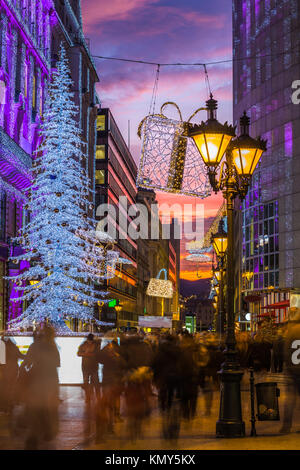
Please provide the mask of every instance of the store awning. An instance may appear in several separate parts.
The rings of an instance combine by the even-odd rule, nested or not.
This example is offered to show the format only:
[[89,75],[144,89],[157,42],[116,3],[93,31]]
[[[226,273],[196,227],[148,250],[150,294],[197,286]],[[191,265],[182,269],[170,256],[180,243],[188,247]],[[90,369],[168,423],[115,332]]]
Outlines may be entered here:
[[288,300],[284,300],[286,301],[281,301],[276,303],[270,304],[260,308],[264,309],[269,308],[275,309],[279,309],[286,308],[290,307],[290,301]]
[[256,302],[260,301],[262,297],[259,295],[248,295],[244,297],[244,300],[247,302]]
[[275,316],[275,311],[268,311],[270,312],[265,312],[261,314],[256,315],[259,317],[268,317],[272,316],[275,317],[276,315]]

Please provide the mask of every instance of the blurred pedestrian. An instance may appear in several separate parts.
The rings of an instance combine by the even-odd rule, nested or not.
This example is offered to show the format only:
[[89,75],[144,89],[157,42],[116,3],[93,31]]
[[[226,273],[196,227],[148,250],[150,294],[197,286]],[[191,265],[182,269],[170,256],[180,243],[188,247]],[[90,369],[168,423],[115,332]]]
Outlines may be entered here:
[[273,343],[273,360],[274,372],[276,373],[280,373],[283,371],[284,357],[284,337],[283,330],[279,328],[278,333],[278,334],[276,338]]
[[143,422],[151,414],[151,407],[150,400],[152,392],[151,386],[152,374],[150,367],[152,360],[152,349],[149,341],[144,341],[142,337],[138,335],[130,335],[126,338],[123,338],[120,349],[121,355],[125,362],[124,389],[124,394],[128,427],[130,438],[133,442],[141,435]]
[[162,336],[153,357],[152,363],[153,377],[153,382],[158,391],[158,403],[162,418],[162,432],[163,438],[173,442],[179,437],[181,412],[177,402],[177,396],[179,392],[179,370],[180,350],[177,336],[168,334]]
[[19,371],[19,367],[18,363],[19,359],[24,359],[25,356],[22,354],[12,338],[6,337],[1,337],[5,344],[5,355],[6,363],[2,367],[2,386],[1,384],[2,392],[2,399],[1,408],[8,413],[12,411],[13,407],[17,400],[17,382]]
[[182,415],[184,419],[189,420],[195,417],[196,412],[198,393],[199,375],[198,352],[198,347],[192,335],[186,333],[182,336],[180,344],[179,369],[179,393],[181,404]]
[[155,353],[151,364],[153,372],[153,381],[158,391],[158,399],[159,407],[162,412],[171,408],[174,396],[179,386],[179,368],[180,350],[177,337],[170,335],[164,335],[159,342],[156,353]]
[[251,339],[249,343],[248,356],[246,363],[248,368],[253,367],[254,372],[269,372],[271,368],[271,354],[272,342],[265,338],[259,333]]
[[37,449],[41,442],[51,440],[57,435],[58,429],[59,382],[57,368],[60,367],[60,356],[55,341],[55,330],[49,325],[44,325],[29,348],[22,365],[23,375],[28,377],[26,379],[27,385],[25,399],[25,410],[28,429],[28,433],[25,446],[26,449]]
[[137,368],[129,370],[124,377],[125,389],[124,393],[125,399],[126,413],[129,437],[132,442],[141,436],[144,420],[149,417],[151,410],[150,404],[149,383],[151,383],[152,377],[152,372],[150,368],[145,366],[141,366]]
[[99,394],[99,386],[98,363],[98,354],[100,349],[99,344],[94,338],[94,336],[91,332],[87,337],[87,338],[79,347],[77,354],[77,356],[82,357],[82,365],[83,383],[83,387],[85,391],[85,399],[88,404],[90,403],[93,392],[94,391],[97,397]]
[[121,356],[118,343],[116,341],[112,341],[101,350],[97,352],[97,361],[103,365],[102,381],[101,388],[101,395],[99,395],[98,400],[96,414],[96,441],[99,443],[103,438],[106,432],[113,433],[115,421],[120,419],[120,396],[123,390],[123,377],[125,365],[125,362]]
[[286,433],[290,432],[294,413],[296,405],[297,397],[300,393],[300,309],[295,308],[290,310],[290,317],[284,343],[284,351],[285,371],[289,379],[286,390],[286,395],[284,407],[283,425],[280,431],[282,433]]

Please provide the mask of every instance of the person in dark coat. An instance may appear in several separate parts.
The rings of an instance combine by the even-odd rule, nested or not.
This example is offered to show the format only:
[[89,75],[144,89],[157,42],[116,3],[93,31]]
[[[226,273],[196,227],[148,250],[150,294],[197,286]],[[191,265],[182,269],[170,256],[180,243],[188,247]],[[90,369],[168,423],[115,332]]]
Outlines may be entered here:
[[36,449],[43,440],[47,441],[51,440],[57,435],[58,429],[59,382],[57,368],[60,367],[60,355],[54,339],[55,335],[54,329],[49,325],[45,325],[41,330],[29,348],[22,365],[24,375],[27,375],[27,387],[25,399],[25,407],[28,429],[29,432],[26,440],[25,449]]
[[5,344],[5,350],[6,362],[2,369],[2,406],[3,410],[7,412],[11,412],[16,401],[17,383],[18,376],[19,372],[19,367],[18,363],[19,359],[24,359],[25,356],[21,353],[19,349],[15,343],[11,338],[7,337],[1,337]]
[[99,393],[99,384],[98,365],[98,361],[97,356],[100,350],[98,342],[94,340],[94,335],[90,333],[87,337],[87,340],[82,343],[78,349],[77,356],[82,357],[82,370],[86,402],[90,403],[92,394],[94,389],[97,397]]
[[125,361],[124,388],[124,394],[128,428],[130,439],[134,441],[137,437],[141,435],[143,422],[149,415],[151,411],[151,402],[150,404],[152,372],[150,369],[152,358],[152,350],[151,345],[140,336],[136,335],[132,336],[131,335],[121,341],[121,355]]
[[180,350],[178,341],[178,337],[168,334],[162,336],[155,351],[151,366],[153,371],[153,382],[158,391],[158,403],[162,418],[162,434],[163,438],[175,443],[179,435],[181,414],[180,409],[180,404],[176,398],[179,392],[180,369],[178,365],[180,360]]
[[161,412],[171,408],[175,394],[179,386],[179,368],[178,366],[180,358],[180,350],[177,338],[171,335],[165,335],[161,340],[158,345],[157,351],[154,355],[151,366],[153,371],[153,380],[158,392],[158,401]]
[[179,393],[181,404],[182,415],[184,419],[190,420],[195,417],[196,411],[198,394],[199,376],[198,353],[199,349],[192,335],[184,334],[180,343],[179,370],[179,385],[180,383]]
[[248,368],[253,367],[254,371],[255,372],[267,371],[266,372],[270,371],[271,365],[271,353],[272,343],[263,339],[257,336],[249,342],[249,346],[248,353],[248,357],[246,363]]
[[287,331],[284,342],[284,353],[285,371],[289,379],[287,383],[286,389],[282,427],[280,431],[282,433],[287,433],[291,431],[292,423],[297,401],[297,398],[300,394],[300,309],[292,308],[290,314],[292,319],[289,321]]
[[120,396],[123,390],[123,385],[122,381],[125,367],[125,362],[120,353],[120,347],[116,341],[112,341],[101,350],[97,352],[97,361],[103,365],[102,381],[101,386],[101,396],[98,401],[96,415],[96,439],[98,443],[101,440],[106,432],[113,432],[115,421],[120,418]]
[[273,345],[273,351],[274,371],[276,373],[280,373],[283,371],[284,355],[284,339],[283,335],[281,331],[279,331],[278,334],[277,338],[274,340]]

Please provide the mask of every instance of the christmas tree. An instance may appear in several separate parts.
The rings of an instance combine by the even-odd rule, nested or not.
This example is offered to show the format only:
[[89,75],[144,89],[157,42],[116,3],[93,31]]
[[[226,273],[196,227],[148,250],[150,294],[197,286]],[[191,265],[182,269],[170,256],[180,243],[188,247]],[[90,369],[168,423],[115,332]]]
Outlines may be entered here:
[[97,223],[86,214],[93,208],[88,176],[82,164],[84,158],[81,132],[76,121],[78,110],[73,101],[73,94],[70,90],[72,84],[65,49],[61,46],[56,69],[53,73],[52,80],[49,86],[46,107],[41,128],[42,143],[38,150],[33,166],[33,183],[28,193],[28,203],[26,208],[30,214],[30,222],[24,226],[15,242],[20,243],[24,249],[24,254],[11,258],[16,263],[21,260],[29,260],[30,266],[26,272],[10,278],[16,285],[16,289],[22,291],[22,295],[17,300],[26,302],[27,307],[23,314],[9,323],[11,327],[28,327],[35,323],[50,321],[61,334],[68,330],[63,320],[74,318],[87,322],[93,319],[93,305],[107,294],[96,288],[101,281],[114,275],[114,269],[120,255],[111,246],[111,239],[104,233],[100,234],[93,229]]

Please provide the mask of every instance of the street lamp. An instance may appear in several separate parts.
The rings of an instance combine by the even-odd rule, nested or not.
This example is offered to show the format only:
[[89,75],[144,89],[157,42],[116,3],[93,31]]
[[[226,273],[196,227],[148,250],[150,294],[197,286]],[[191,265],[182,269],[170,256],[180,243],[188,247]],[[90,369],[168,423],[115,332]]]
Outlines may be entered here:
[[200,125],[195,125],[191,124],[189,128],[189,136],[192,137],[200,153],[205,164],[216,168],[219,164],[230,142],[235,135],[235,128],[226,123],[223,125],[218,122],[216,118],[217,102],[213,98],[211,93],[210,98],[206,103],[206,108],[208,112],[208,118],[206,122],[202,122]]
[[224,256],[227,249],[228,241],[227,237],[227,233],[219,229],[218,233],[212,235],[212,244],[218,258],[222,258]]
[[121,312],[122,308],[122,306],[121,305],[117,305],[114,307],[116,311],[116,327],[118,333],[119,331],[119,313]]
[[211,240],[212,244],[218,260],[216,275],[220,288],[219,303],[219,310],[218,314],[219,318],[217,322],[217,330],[220,334],[224,333],[225,316],[224,307],[224,259],[226,254],[227,248],[228,243],[227,234],[224,229],[223,219],[221,220],[218,228],[218,232],[212,235]]
[[[207,167],[209,179],[214,192],[222,191],[226,201],[227,223],[228,227],[227,238],[227,319],[225,359],[220,372],[221,382],[220,411],[219,419],[216,426],[216,437],[240,437],[245,435],[245,425],[242,419],[240,383],[243,373],[240,369],[237,356],[235,333],[234,292],[234,229],[233,222],[234,199],[238,196],[242,199],[246,196],[251,177],[262,154],[266,149],[266,141],[252,139],[249,135],[249,128],[250,120],[245,112],[240,121],[241,129],[241,135],[232,141],[235,134],[235,129],[226,123],[222,127],[216,120],[217,102],[211,98],[206,103],[209,116],[207,122],[199,125],[191,125],[187,134],[192,137]],[[221,165],[219,178],[217,176],[217,169],[225,152],[226,160]]]

